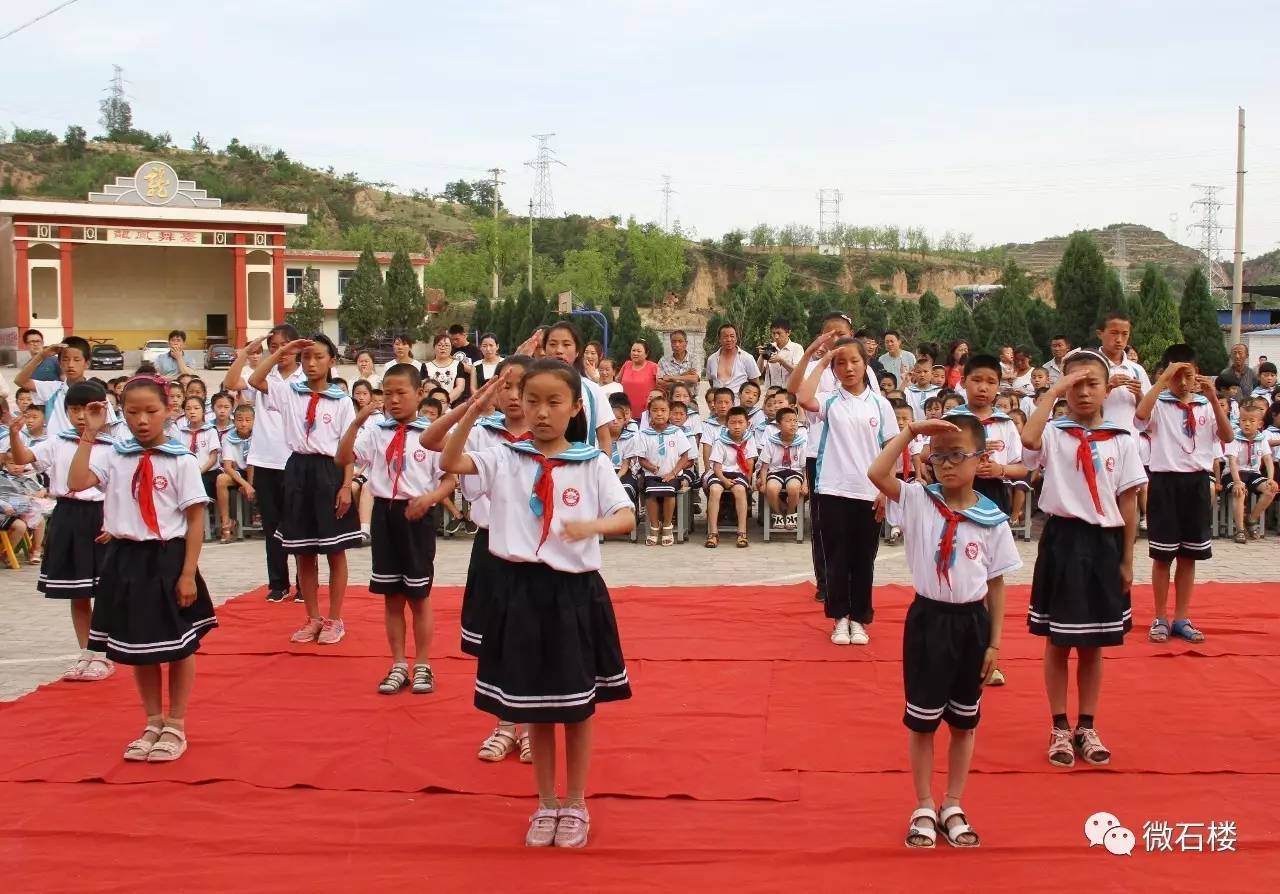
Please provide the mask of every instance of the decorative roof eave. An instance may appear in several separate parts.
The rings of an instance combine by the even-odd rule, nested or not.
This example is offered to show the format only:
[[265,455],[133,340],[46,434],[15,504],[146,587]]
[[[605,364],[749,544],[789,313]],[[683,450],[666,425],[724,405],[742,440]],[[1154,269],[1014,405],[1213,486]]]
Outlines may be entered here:
[[307,214],[252,209],[198,208],[163,206],[118,205],[17,199],[13,200],[0,200],[0,216],[17,217],[43,217],[63,219],[111,219],[174,223],[239,224],[256,224],[285,227],[300,227],[307,224]]

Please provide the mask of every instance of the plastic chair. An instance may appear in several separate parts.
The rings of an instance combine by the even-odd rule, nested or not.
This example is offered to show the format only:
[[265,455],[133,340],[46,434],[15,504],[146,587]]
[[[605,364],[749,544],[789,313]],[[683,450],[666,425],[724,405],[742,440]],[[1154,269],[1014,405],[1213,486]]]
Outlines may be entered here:
[[[809,499],[802,497],[797,507],[797,527],[795,531],[795,539],[797,543],[804,543],[805,519]],[[764,542],[770,542],[772,533],[771,524],[772,513],[766,498],[761,497],[759,501],[762,508],[761,514],[763,530],[762,537]]]

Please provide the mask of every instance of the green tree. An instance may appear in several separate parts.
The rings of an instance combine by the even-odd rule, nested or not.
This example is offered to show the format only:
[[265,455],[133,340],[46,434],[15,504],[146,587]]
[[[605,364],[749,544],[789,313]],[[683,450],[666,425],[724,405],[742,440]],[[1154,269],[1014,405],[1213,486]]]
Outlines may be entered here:
[[486,294],[490,291],[489,272],[484,259],[479,253],[466,250],[458,246],[450,245],[441,250],[425,271],[426,286],[443,289],[447,297],[453,300]]
[[917,302],[909,300],[899,301],[891,318],[892,328],[897,329],[908,349],[914,350],[913,346],[917,344],[922,338],[924,331],[921,320],[920,309]]
[[1128,300],[1125,293],[1123,281],[1117,271],[1109,268],[1107,272],[1106,287],[1095,322],[1095,330],[1102,328],[1102,324],[1107,314],[1115,312],[1129,316]]
[[797,329],[793,334],[793,338],[806,344],[817,338],[821,331],[824,317],[835,309],[831,294],[827,291],[809,292],[806,304],[806,311],[807,327]]
[[1201,369],[1212,375],[1227,366],[1228,360],[1225,343],[1216,308],[1202,270],[1198,266],[1192,269],[1185,282],[1180,307],[1180,317],[1182,340],[1194,348]]
[[1055,277],[1055,298],[1062,332],[1076,345],[1089,344],[1095,330],[1095,322],[1107,288],[1107,266],[1095,242],[1085,233],[1079,232],[1070,237]]
[[718,335],[720,327],[730,322],[726,317],[719,313],[714,313],[708,320],[704,332],[704,352],[708,354],[714,351],[718,345]]
[[372,248],[366,247],[362,252],[355,272],[340,300],[338,317],[349,345],[364,345],[375,337],[384,326],[383,313],[386,301],[386,288]]
[[648,351],[648,359],[656,363],[664,357],[665,347],[661,335],[653,328],[645,325],[641,330],[640,341],[644,342]]
[[608,352],[617,364],[628,358],[631,345],[641,339],[643,327],[634,297],[630,294],[625,294],[619,310],[617,324],[611,335],[611,344]]
[[798,340],[803,338],[806,332],[807,311],[797,291],[793,288],[788,287],[783,289],[777,300],[776,317],[786,320],[792,328],[793,338]]
[[931,290],[926,290],[919,299],[918,305],[922,328],[924,333],[932,335],[942,312],[942,307],[938,296]]
[[482,292],[477,298],[474,306],[471,323],[472,328],[477,334],[477,339],[484,333],[494,330],[495,311],[488,296]]
[[776,239],[773,228],[768,223],[760,223],[751,229],[750,234],[750,245],[758,247],[771,246],[776,243]]
[[552,279],[551,291],[557,294],[562,291],[572,291],[577,300],[598,303],[617,292],[619,269],[616,255],[596,249],[586,248],[582,249],[570,249],[565,251],[563,268],[557,276]]
[[[599,310],[608,322],[609,340],[612,340],[612,335],[617,326],[617,314],[609,297],[606,297],[600,305]],[[602,332],[599,339],[605,347],[607,354],[608,346]]]
[[986,298],[977,302],[972,311],[972,320],[974,332],[974,339],[971,343],[971,353],[980,353],[997,354],[1001,345],[995,341],[995,330],[997,326],[996,305],[993,298]]
[[116,141],[128,135],[133,130],[133,123],[131,106],[122,94],[112,93],[99,102],[100,116],[99,121],[103,128],[108,140]]
[[544,290],[541,284],[536,284],[531,294],[524,314],[521,321],[520,331],[527,335],[546,322],[550,311],[550,307]]
[[70,125],[66,130],[63,141],[67,157],[71,159],[77,159],[82,158],[86,150],[86,132],[83,127],[76,125]]
[[990,348],[1005,345],[1031,348],[1035,359],[1042,358],[1048,346],[1035,345],[1028,324],[1026,313],[1031,300],[1031,285],[1029,279],[1013,260],[1007,260],[1000,279],[1004,289],[983,303],[990,304],[995,318],[989,341]]
[[401,250],[394,254],[387,271],[385,282],[385,302],[383,314],[383,327],[392,332],[407,332],[416,339],[422,336],[425,311],[422,290],[407,253]]
[[525,328],[525,323],[528,318],[532,299],[532,292],[527,288],[521,288],[512,306],[510,321],[509,337],[513,347],[528,338],[532,332],[532,328]]
[[879,337],[889,326],[889,320],[885,302],[878,291],[868,286],[864,286],[858,293],[859,311],[859,328],[869,329]]
[[210,153],[210,145],[200,132],[197,132],[192,139],[191,150],[198,153]]
[[1053,337],[1059,334],[1056,310],[1038,297],[1030,301],[1027,307],[1026,314],[1027,325],[1033,343],[1040,352],[1045,351]]
[[514,349],[520,343],[512,340],[512,327],[511,323],[513,310],[511,299],[503,298],[498,301],[493,314],[493,321],[490,327],[498,337],[500,348],[508,352]]
[[305,271],[302,281],[294,298],[293,305],[286,315],[286,321],[292,325],[305,337],[321,332],[324,320],[324,308],[316,285],[317,271],[309,266]]
[[963,340],[969,344],[972,351],[976,351],[974,318],[964,300],[957,300],[956,304],[943,312],[939,320],[935,336],[945,353],[951,342]]
[[1175,301],[1166,279],[1155,264],[1148,263],[1145,268],[1139,291],[1143,308],[1140,324],[1134,331],[1131,342],[1138,353],[1140,359],[1151,373],[1165,350],[1172,344],[1182,341],[1178,305]]
[[630,270],[630,280],[640,289],[640,296],[648,303],[661,299],[667,291],[678,289],[683,283],[687,265],[684,240],[681,236],[665,232],[655,225],[638,225],[633,217],[628,223],[625,241]]

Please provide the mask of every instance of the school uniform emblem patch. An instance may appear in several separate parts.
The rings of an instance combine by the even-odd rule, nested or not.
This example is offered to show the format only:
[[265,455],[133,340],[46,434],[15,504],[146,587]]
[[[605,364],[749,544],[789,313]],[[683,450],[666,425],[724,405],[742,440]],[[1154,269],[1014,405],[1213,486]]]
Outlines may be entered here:
[[979,553],[979,545],[975,542],[969,542],[965,548],[965,555],[970,560],[977,560]]
[[1108,457],[1105,461],[1105,467],[1108,472],[1113,472],[1116,466],[1116,462],[1114,457]]
[[576,488],[568,487],[562,493],[562,501],[566,506],[573,507],[579,504],[581,497],[580,493]]
[[419,449],[414,451],[413,457],[415,461],[420,463],[426,460],[427,455],[426,451],[422,449]]
[[327,424],[331,424],[333,418],[331,414],[324,414],[322,417],[323,422],[327,425]]
[[153,486],[156,491],[163,491],[167,489],[169,483],[166,477],[162,475],[157,475],[153,480]]
[[870,427],[874,429],[878,427],[878,419],[873,417],[869,421]]
[[1004,449],[1006,443],[1001,440],[988,439],[986,442],[986,450],[990,453],[995,453]]

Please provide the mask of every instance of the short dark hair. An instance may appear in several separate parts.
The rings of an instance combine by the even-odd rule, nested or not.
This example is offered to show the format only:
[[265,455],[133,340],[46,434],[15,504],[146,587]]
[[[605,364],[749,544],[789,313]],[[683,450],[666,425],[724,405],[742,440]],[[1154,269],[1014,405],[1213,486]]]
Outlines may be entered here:
[[631,402],[625,393],[621,392],[617,392],[609,396],[609,403],[612,408],[623,408],[630,411],[633,408]]
[[890,405],[895,411],[899,409],[905,409],[910,410],[911,408],[904,398],[891,398],[889,401]]
[[735,396],[732,390],[726,387],[713,388],[709,393],[710,397],[713,401],[720,396],[728,396],[732,401],[735,397]]
[[219,391],[214,394],[212,398],[210,398],[210,406],[211,406],[221,400],[224,400],[231,404],[234,409],[234,399],[231,394],[224,391]]
[[717,336],[721,335],[725,329],[732,329],[736,337],[739,333],[738,328],[733,322],[722,322],[717,330]]
[[852,331],[853,325],[851,317],[843,311],[833,310],[824,315],[821,319],[821,326],[824,327],[827,323],[835,321],[843,321]]
[[879,375],[878,381],[882,382],[887,379],[891,381],[895,389],[898,384],[898,378],[892,373],[885,371]]
[[1275,363],[1268,361],[1259,364],[1257,370],[1259,374],[1266,373],[1270,373],[1274,374],[1277,373],[1277,367]]
[[730,409],[726,416],[726,419],[736,417],[740,417],[745,420],[750,418],[748,412],[744,407],[737,406]]
[[296,327],[289,323],[282,323],[274,326],[269,330],[268,337],[278,334],[284,337],[286,342],[297,340],[300,336]]
[[22,333],[22,342],[25,344],[31,335],[38,335],[43,341],[44,335],[39,329],[29,328]]
[[[554,358],[542,358],[535,361],[530,367],[526,376],[526,381],[537,376],[544,375],[554,376],[569,388],[572,401],[578,402],[582,400],[583,387],[581,374],[575,367]],[[571,443],[586,441],[589,430],[586,418],[586,407],[584,402],[576,414],[570,419],[564,435]]]
[[984,423],[976,416],[971,414],[958,413],[947,416],[947,421],[952,423],[963,432],[968,434],[976,450],[984,450],[986,446],[986,433]]
[[397,332],[392,337],[393,343],[399,341],[411,346],[416,342],[413,336],[406,332]]
[[444,411],[444,405],[437,399],[427,397],[421,400],[418,405],[418,409],[419,415],[425,409],[430,408],[434,408],[438,414],[443,415]]
[[1215,388],[1219,389],[1223,389],[1240,386],[1240,379],[1232,373],[1226,372],[1217,376],[1215,380]]
[[147,362],[142,362],[135,371],[135,375],[154,375],[157,371],[153,363]]
[[466,334],[466,327],[458,323],[456,323],[449,326],[447,331],[449,335]]
[[1072,343],[1071,339],[1064,335],[1059,334],[1057,335],[1053,335],[1050,340],[1051,342],[1056,341],[1062,341],[1066,343],[1068,347],[1071,347],[1073,343]]
[[[91,380],[87,380],[72,384],[67,389],[64,400],[64,406],[82,407],[92,402],[100,402],[106,400],[106,392],[102,385]],[[32,406],[40,406],[33,403]]]
[[933,396],[926,399],[923,404],[923,408],[926,412],[933,406],[937,406],[940,410],[943,403],[942,399],[936,396]]
[[1105,330],[1110,322],[1117,320],[1132,323],[1131,319],[1127,314],[1122,311],[1116,310],[1111,310],[1105,314],[1101,323],[1098,327],[1098,331]]
[[387,370],[383,376],[383,381],[392,376],[407,378],[412,388],[416,390],[421,385],[421,377],[419,368],[416,365],[407,363],[396,363]]
[[893,335],[901,340],[901,334],[895,329],[891,328],[884,331],[883,336],[886,337],[890,335]]
[[1173,363],[1197,363],[1197,356],[1193,347],[1185,343],[1176,343],[1167,347],[1161,356],[1161,364],[1166,367]]
[[793,328],[790,322],[783,318],[775,318],[770,325],[770,329],[782,329],[788,332],[790,332]]
[[775,422],[779,421],[786,416],[793,416],[797,415],[796,409],[790,406],[784,406],[786,407],[779,408],[775,414]]
[[999,359],[989,354],[976,354],[968,357],[964,367],[963,377],[966,379],[974,372],[981,369],[993,370],[998,380],[1002,374],[1002,369]]
[[87,340],[78,336],[68,336],[62,340],[62,344],[69,349],[74,349],[79,351],[85,360],[89,359],[91,351],[90,346]]
[[670,332],[669,338],[673,338],[678,335],[686,339],[687,341],[687,333],[681,329],[677,329]]
[[759,396],[762,392],[760,384],[754,380],[747,380],[739,389],[739,397],[742,391],[749,387],[753,387]]
[[[1094,363],[1101,368],[1103,375],[1103,380],[1106,381],[1110,372],[1110,363],[1099,353],[1092,350],[1080,350],[1072,353],[1065,358],[1063,364],[1064,374],[1068,369],[1083,363]],[[1041,366],[1036,368],[1041,371],[1047,373]]]
[[879,341],[879,337],[870,329],[866,327],[861,327],[854,334],[855,337],[860,339],[869,338],[873,338]]
[[233,411],[233,415],[240,415],[246,413],[253,416],[256,412],[253,404],[243,403],[235,407]]
[[186,331],[176,329],[170,331],[167,337],[168,341],[176,337],[185,341],[187,337]]

